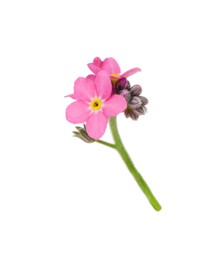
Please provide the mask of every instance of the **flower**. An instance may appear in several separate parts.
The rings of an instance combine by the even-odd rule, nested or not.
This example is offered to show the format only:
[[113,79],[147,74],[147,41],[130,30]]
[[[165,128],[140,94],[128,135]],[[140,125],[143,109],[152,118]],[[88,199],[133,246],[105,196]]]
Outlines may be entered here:
[[[125,116],[137,120],[140,115],[144,115],[147,110],[145,106],[148,102],[147,98],[141,96],[142,89],[140,85],[131,86],[127,78],[129,76],[139,71],[139,68],[134,68],[122,74],[118,62],[113,58],[106,58],[103,62],[98,56],[92,61],[94,62],[87,65],[94,74],[89,75],[86,77],[79,77],[74,84],[74,93],[66,96],[76,100],[66,107],[66,119],[73,124],[85,123],[83,127],[77,126],[75,131],[73,131],[74,137],[76,137],[87,143],[98,143],[112,148],[118,152],[132,175],[154,209],[158,211],[161,210],[161,206],[153,194],[145,181],[134,165],[124,146],[118,131],[116,115],[124,111]],[[105,132],[108,122],[109,118],[111,132],[114,142],[112,143],[103,140],[99,140]]]
[[106,129],[109,117],[113,117],[122,112],[126,109],[127,103],[124,97],[120,95],[116,94],[112,94],[112,86],[110,78],[106,71],[100,71],[94,79],[80,77],[75,81],[74,88],[74,94],[70,95],[69,96],[77,100],[72,103],[67,107],[66,112],[66,119],[70,122],[74,124],[82,123],[86,122],[86,130],[89,136],[94,139],[100,139],[104,133]]
[[99,71],[104,70],[110,75],[111,79],[114,79],[115,81],[120,78],[125,78],[130,76],[142,70],[139,68],[134,68],[129,70],[122,74],[121,75],[121,70],[119,65],[115,59],[111,57],[110,58],[106,58],[103,62],[99,57],[95,57],[97,58],[94,58],[93,63],[89,63],[88,66],[91,71],[95,74],[97,74]]

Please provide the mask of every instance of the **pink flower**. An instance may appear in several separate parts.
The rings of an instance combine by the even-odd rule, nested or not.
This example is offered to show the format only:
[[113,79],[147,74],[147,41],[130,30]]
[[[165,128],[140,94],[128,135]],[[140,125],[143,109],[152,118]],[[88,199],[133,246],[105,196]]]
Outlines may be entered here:
[[126,78],[138,72],[142,70],[139,68],[134,68],[129,70],[122,74],[121,73],[120,67],[116,60],[113,58],[112,57],[108,58],[106,58],[103,62],[99,57],[95,57],[97,58],[94,58],[93,63],[89,63],[88,66],[91,71],[96,75],[99,71],[104,70],[109,74],[111,78],[116,79],[118,79],[124,77]]
[[112,86],[110,78],[108,74],[104,71],[100,71],[96,76],[95,79],[79,77],[75,82],[74,87],[74,94],[70,95],[69,96],[77,100],[69,105],[66,110],[66,117],[68,121],[75,124],[82,123],[86,122],[86,130],[89,136],[94,139],[98,139],[102,137],[106,129],[109,117],[113,117],[122,112],[126,109],[127,103],[125,99],[120,95],[112,94]]

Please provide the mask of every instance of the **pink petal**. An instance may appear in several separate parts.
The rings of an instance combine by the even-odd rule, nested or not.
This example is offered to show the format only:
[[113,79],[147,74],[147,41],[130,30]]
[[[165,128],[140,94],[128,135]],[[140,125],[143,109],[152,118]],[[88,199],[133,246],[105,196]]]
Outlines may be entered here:
[[96,76],[95,83],[97,94],[97,96],[105,100],[109,98],[112,92],[112,86],[111,82],[110,77],[107,73],[106,71],[100,71]]
[[105,116],[110,117],[116,116],[118,114],[124,111],[127,107],[127,103],[124,97],[120,95],[114,94],[116,95],[112,95],[111,98],[104,103],[103,112]]
[[86,77],[89,79],[93,81],[95,81],[96,76],[92,74],[90,74]]
[[102,64],[102,60],[98,57],[95,57],[93,61],[93,63],[97,66],[101,68]]
[[88,104],[83,101],[79,100],[72,103],[67,107],[66,112],[66,119],[70,122],[75,124],[80,123],[86,122],[86,121],[89,116],[91,112],[89,109],[89,108]]
[[99,57],[95,57],[93,61],[93,63],[91,63],[87,64],[90,70],[95,74],[96,74],[101,70],[102,62],[100,58]]
[[101,112],[95,112],[97,113],[92,113],[87,120],[86,124],[86,128],[88,135],[94,139],[100,139],[103,135],[105,132],[107,126],[108,120],[108,118]]
[[120,74],[121,70],[120,72],[120,67],[116,60],[113,58],[107,58],[103,61],[102,68],[102,69],[107,71],[109,75],[110,74]]
[[142,70],[139,68],[134,68],[132,69],[131,69],[122,74],[120,77],[125,77],[126,78]]
[[87,101],[90,101],[93,96],[94,98],[96,94],[95,85],[93,81],[91,79],[87,78],[86,78],[81,77],[77,79],[74,84],[74,95],[75,99],[79,99]]
[[87,65],[91,71],[95,74],[96,74],[103,69],[101,69],[101,68],[97,66],[93,63],[91,63],[87,64]]

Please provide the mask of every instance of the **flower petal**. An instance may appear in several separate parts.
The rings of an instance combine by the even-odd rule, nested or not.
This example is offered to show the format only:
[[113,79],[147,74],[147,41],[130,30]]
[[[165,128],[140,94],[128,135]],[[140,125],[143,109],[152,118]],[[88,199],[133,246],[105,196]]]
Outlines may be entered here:
[[95,80],[96,76],[92,74],[90,74],[86,77],[89,79],[93,81]]
[[120,67],[116,60],[113,58],[107,58],[103,61],[102,65],[102,69],[107,71],[109,75],[110,74],[120,74],[121,70],[120,72]]
[[110,77],[105,71],[101,71],[96,75],[95,84],[96,89],[97,93],[97,96],[105,100],[109,98],[112,92],[112,86],[111,82]]
[[80,77],[75,81],[74,86],[74,98],[79,100],[79,99],[87,101],[90,101],[91,99],[91,98],[95,97],[96,93],[95,86],[94,82],[91,79],[87,78]]
[[131,69],[122,74],[120,77],[125,77],[126,78],[142,70],[139,68],[134,68],[132,69]]
[[66,119],[70,122],[75,124],[80,123],[86,122],[87,118],[90,116],[91,112],[89,109],[89,108],[88,104],[81,100],[79,100],[70,104],[66,109]]
[[87,65],[91,71],[95,74],[96,74],[101,70],[102,62],[100,58],[99,57],[95,57],[93,61],[93,63],[91,63],[87,64]]
[[118,114],[124,111],[127,107],[127,103],[124,97],[120,95],[114,94],[116,95],[112,95],[111,98],[104,103],[103,112],[105,116],[110,117],[116,116]]
[[102,60],[98,57],[95,57],[93,61],[93,65],[94,64],[99,67],[101,68],[102,64]]
[[103,69],[101,69],[101,68],[97,66],[93,63],[91,63],[87,64],[87,65],[91,71],[95,74],[96,74]]
[[108,120],[108,119],[102,112],[98,112],[96,113],[92,113],[87,120],[86,125],[86,130],[90,137],[94,139],[100,139],[103,135],[105,132],[107,126]]

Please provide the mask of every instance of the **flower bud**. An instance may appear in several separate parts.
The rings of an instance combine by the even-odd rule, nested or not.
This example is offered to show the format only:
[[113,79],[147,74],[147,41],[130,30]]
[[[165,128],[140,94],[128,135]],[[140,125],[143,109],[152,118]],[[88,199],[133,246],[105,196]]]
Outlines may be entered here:
[[76,130],[78,131],[73,131],[74,137],[77,137],[87,143],[92,143],[96,141],[90,137],[86,131],[86,127],[85,124],[83,128],[78,126],[76,126]]
[[139,116],[139,113],[134,109],[132,109],[129,105],[128,107],[125,111],[124,113],[127,118],[129,117],[134,120],[137,120]]
[[120,90],[121,91],[125,89],[129,89],[128,90],[130,89],[130,85],[129,81],[125,78],[121,78],[117,80],[115,86],[115,93],[120,94]]
[[137,113],[139,113],[139,115],[143,115],[147,112],[147,108],[144,106],[142,106],[136,109]]
[[129,90],[125,89],[122,90],[122,92],[121,90],[119,94],[122,95],[126,100],[128,104],[131,99],[131,94]]
[[147,98],[143,96],[139,96],[139,97],[141,100],[143,106],[148,104],[148,99]]
[[134,96],[130,101],[129,103],[132,108],[133,109],[137,109],[135,108],[141,107],[142,103],[141,99],[139,98],[141,97]]
[[141,86],[139,85],[135,85],[130,88],[130,93],[131,91],[132,96],[139,96],[141,94],[142,90]]

